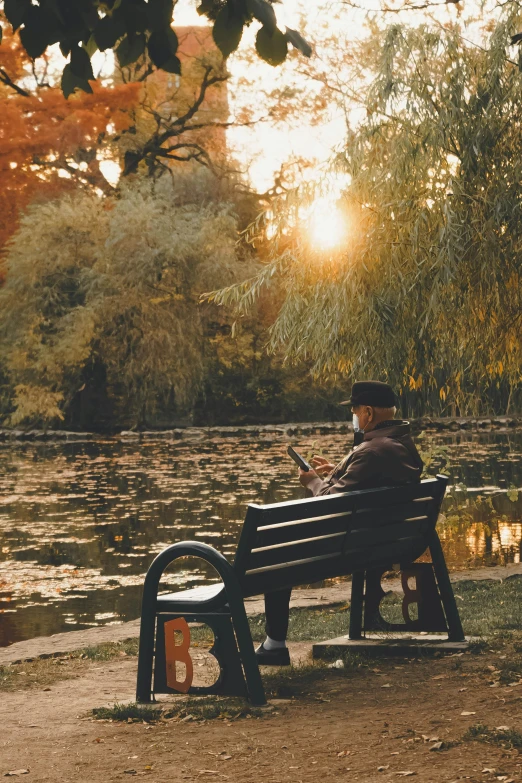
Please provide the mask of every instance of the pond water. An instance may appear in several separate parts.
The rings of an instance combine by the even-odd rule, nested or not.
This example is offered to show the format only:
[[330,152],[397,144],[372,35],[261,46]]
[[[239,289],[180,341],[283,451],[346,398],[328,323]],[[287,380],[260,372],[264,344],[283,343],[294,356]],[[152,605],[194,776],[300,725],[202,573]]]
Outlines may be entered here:
[[[238,436],[188,441],[163,439],[127,442],[114,439],[78,442],[0,444],[0,646],[36,636],[124,621],[139,617],[142,579],[154,555],[170,544],[182,539],[206,541],[232,558],[248,502],[271,503],[305,496],[285,451],[289,438]],[[425,437],[418,441],[431,474],[443,471],[451,477],[452,488],[445,501],[439,529],[450,568],[520,562],[522,538],[522,462],[522,431],[486,433],[464,432]],[[337,460],[349,449],[350,434],[332,434],[321,436],[300,436],[291,440],[305,455],[311,448]],[[198,561],[183,560],[169,573],[168,584],[192,586],[214,580],[214,574]]]

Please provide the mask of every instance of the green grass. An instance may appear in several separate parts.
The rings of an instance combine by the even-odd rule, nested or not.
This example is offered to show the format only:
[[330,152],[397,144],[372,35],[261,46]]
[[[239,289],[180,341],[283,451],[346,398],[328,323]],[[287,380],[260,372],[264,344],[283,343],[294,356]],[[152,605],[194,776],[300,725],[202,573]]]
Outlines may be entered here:
[[110,707],[95,708],[92,712],[94,718],[100,720],[110,720],[118,722],[140,722],[153,723],[163,720],[176,719],[182,721],[198,721],[218,719],[225,720],[235,720],[248,717],[260,717],[271,712],[265,708],[253,707],[243,699],[235,697],[202,696],[194,698],[180,698],[174,704],[150,706],[137,703],[125,704],[115,704]]
[[485,724],[475,724],[469,728],[463,736],[462,741],[470,741],[474,740],[490,744],[498,745],[504,749],[518,749],[522,748],[522,735],[519,731],[509,728],[504,729],[500,728],[490,728]]
[[[304,641],[324,639],[347,634],[349,626],[349,605],[345,603],[341,603],[315,609],[309,608],[295,608],[291,610],[288,634],[288,641]],[[265,636],[265,620],[264,615],[256,615],[249,618],[252,637],[256,640],[262,640]]]
[[139,642],[137,638],[135,639],[128,639],[121,642],[113,642],[99,644],[94,646],[90,646],[71,653],[71,657],[77,657],[91,660],[102,661],[113,660],[114,658],[128,656],[137,656]]
[[457,597],[457,605],[466,634],[485,637],[496,636],[501,640],[508,641],[513,637],[510,632],[522,630],[522,578],[511,577],[502,582],[489,580],[459,582],[454,585],[454,590]]
[[103,720],[126,721],[124,722],[136,721],[149,723],[158,721],[163,716],[163,711],[161,707],[152,707],[136,703],[128,704],[115,703],[112,707],[106,707],[94,708],[92,712],[95,719]]
[[[491,639],[503,643],[513,641],[522,629],[522,577],[510,577],[502,582],[495,580],[483,580],[458,582],[453,585],[458,609],[466,635]],[[345,604],[339,604],[326,608],[299,608],[291,610],[288,637],[290,641],[318,640],[347,634],[349,626],[349,606]],[[402,597],[396,594],[387,596],[383,613],[389,622],[402,622]],[[264,637],[264,616],[257,616],[250,619],[252,634],[255,639]],[[480,652],[485,646],[485,642],[478,640],[473,646],[473,652]],[[518,641],[518,651],[522,653],[522,642]]]
[[178,704],[172,705],[163,713],[166,719],[172,718],[198,720],[210,720],[214,719],[229,720],[235,720],[248,717],[260,717],[271,712],[265,708],[255,707],[251,705],[244,699],[236,697],[211,697],[190,698]]
[[49,686],[58,681],[79,676],[84,672],[89,662],[94,661],[109,661],[129,656],[136,656],[138,649],[138,639],[129,639],[121,642],[105,643],[80,649],[65,655],[48,656],[0,666],[0,692],[35,687]]

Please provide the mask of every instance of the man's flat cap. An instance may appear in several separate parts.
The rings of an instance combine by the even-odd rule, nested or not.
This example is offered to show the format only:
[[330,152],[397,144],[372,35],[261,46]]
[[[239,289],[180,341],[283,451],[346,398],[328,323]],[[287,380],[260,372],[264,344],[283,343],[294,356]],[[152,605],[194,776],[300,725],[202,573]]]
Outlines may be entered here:
[[350,400],[342,401],[340,405],[352,405],[350,406],[365,405],[375,407],[390,408],[396,406],[397,403],[395,393],[390,385],[379,381],[361,381],[353,384]]

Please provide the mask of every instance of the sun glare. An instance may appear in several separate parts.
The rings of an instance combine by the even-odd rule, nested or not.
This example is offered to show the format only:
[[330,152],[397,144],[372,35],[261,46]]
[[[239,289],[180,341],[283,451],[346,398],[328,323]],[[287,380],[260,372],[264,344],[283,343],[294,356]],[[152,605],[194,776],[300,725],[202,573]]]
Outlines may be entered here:
[[341,246],[345,240],[348,228],[346,218],[346,216],[342,214],[334,200],[325,196],[316,200],[310,211],[309,220],[309,235],[311,244],[318,250],[331,250]]

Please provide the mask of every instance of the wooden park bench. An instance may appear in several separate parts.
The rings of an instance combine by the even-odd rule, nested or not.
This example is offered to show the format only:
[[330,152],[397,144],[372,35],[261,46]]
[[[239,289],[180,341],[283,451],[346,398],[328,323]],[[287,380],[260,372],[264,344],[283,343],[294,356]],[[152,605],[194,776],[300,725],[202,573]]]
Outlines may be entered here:
[[[155,693],[209,693],[247,696],[254,705],[266,704],[243,599],[268,592],[352,574],[349,639],[359,639],[370,630],[444,631],[450,641],[464,641],[464,636],[436,526],[448,479],[441,475],[410,485],[350,492],[262,506],[253,503],[248,506],[233,565],[214,548],[199,542],[180,542],[168,547],[155,558],[146,575],[143,594],[137,684],[137,701],[150,702]],[[174,593],[158,594],[161,576],[170,563],[182,556],[195,556],[208,562],[221,577],[218,583]],[[190,654],[190,622],[209,625],[215,636],[211,651],[218,661],[221,674],[211,687],[192,687],[192,660]],[[404,623],[392,624],[382,618],[379,608],[384,592],[381,587],[381,575],[394,568],[400,568],[405,596],[402,608]],[[427,549],[432,562],[414,563]],[[416,604],[416,617],[410,617],[411,604]],[[415,589],[410,588],[408,580],[413,576],[416,582]]]

